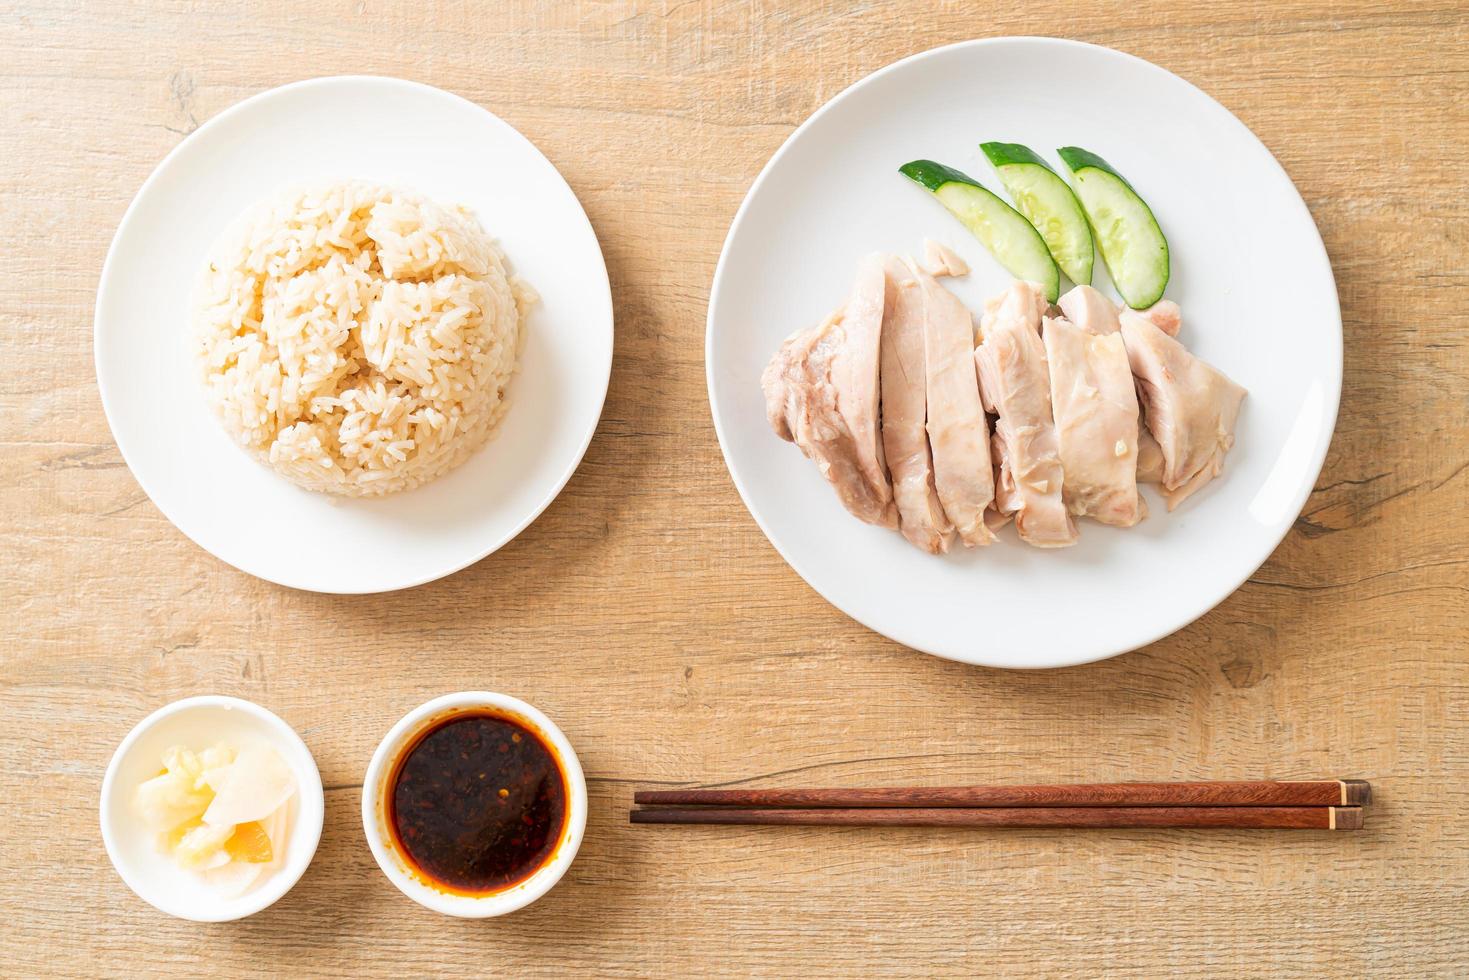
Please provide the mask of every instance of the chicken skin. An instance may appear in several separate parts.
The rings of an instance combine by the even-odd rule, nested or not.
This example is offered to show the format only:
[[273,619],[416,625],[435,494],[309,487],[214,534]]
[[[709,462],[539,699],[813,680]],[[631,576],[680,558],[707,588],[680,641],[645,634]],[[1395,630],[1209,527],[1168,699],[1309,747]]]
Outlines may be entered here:
[[1018,282],[988,305],[981,323],[983,340],[974,354],[985,404],[998,415],[994,436],[998,466],[996,506],[1001,515],[1013,514],[1021,540],[1038,547],[1051,548],[1073,545],[1079,534],[1063,500],[1063,470],[1052,409],[1046,351],[1039,332],[1040,318],[1046,306],[1042,289],[1034,283]]
[[1121,332],[1135,378],[1147,428],[1157,442],[1163,458],[1161,483],[1170,511],[1222,472],[1224,457],[1233,444],[1236,421],[1246,391],[1216,369],[1195,356],[1146,317],[1130,311],[1120,315]]
[[1051,400],[1061,462],[1064,473],[1063,498],[1069,513],[1115,526],[1131,527],[1147,513],[1137,488],[1139,414],[1133,378],[1121,335],[1114,333],[1099,335],[1083,331],[1064,317],[1043,319],[1042,335],[1049,366]]
[[972,315],[962,302],[912,261],[906,264],[922,300],[927,397],[927,432],[932,453],[936,490],[943,509],[965,546],[987,545],[994,537],[983,518],[994,497],[994,474],[991,466],[988,425],[981,400],[973,355],[975,341]]
[[913,545],[934,555],[948,550],[954,529],[943,509],[935,487],[933,458],[927,432],[927,364],[925,350],[924,296],[919,283],[905,263],[895,257],[888,257],[884,266],[892,302],[882,326],[881,349],[881,433],[902,535]]

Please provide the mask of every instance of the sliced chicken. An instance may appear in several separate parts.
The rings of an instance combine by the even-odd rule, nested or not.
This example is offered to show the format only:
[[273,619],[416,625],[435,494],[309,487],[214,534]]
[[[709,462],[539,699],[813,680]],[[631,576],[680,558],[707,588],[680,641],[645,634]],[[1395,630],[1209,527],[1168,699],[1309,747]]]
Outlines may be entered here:
[[1047,305],[1039,285],[1020,281],[988,305],[982,323],[983,341],[974,354],[985,403],[998,414],[995,430],[996,458],[1000,461],[995,506],[1003,514],[1013,513],[1021,539],[1037,547],[1063,547],[1076,543],[1077,529],[1063,501],[1063,471],[1052,410],[1045,348],[1039,333],[1040,318]]
[[[1006,434],[998,425],[991,437],[992,464],[995,475],[995,499],[987,522],[992,528],[1001,527],[1016,515],[1023,504],[1017,485],[1006,440]],[[977,348],[976,357],[980,354]]]
[[886,255],[874,252],[859,263],[856,281],[846,304],[840,327],[845,335],[845,342],[838,350],[832,366],[838,407],[853,437],[859,469],[876,498],[885,502],[892,498],[878,418],[879,402],[880,335],[884,319],[891,310],[892,297],[885,271]]
[[1177,304],[1169,300],[1161,300],[1146,310],[1135,311],[1124,305],[1118,306],[1093,287],[1079,284],[1060,298],[1057,304],[1072,323],[1084,330],[1097,334],[1116,333],[1119,328],[1119,313],[1132,312],[1147,319],[1169,336],[1177,336],[1181,327],[1181,311]]
[[953,251],[942,244],[930,239],[924,239],[924,268],[936,278],[948,276],[957,277],[968,275],[970,269],[967,263]]
[[945,513],[966,546],[986,545],[994,539],[984,520],[985,510],[994,500],[994,476],[990,461],[989,434],[973,360],[974,332],[972,316],[961,301],[911,261],[906,265],[922,300],[927,401],[927,431],[932,452],[936,491]]
[[1195,356],[1146,317],[1127,310],[1120,315],[1121,329],[1132,371],[1137,380],[1146,425],[1160,447],[1163,463],[1161,483],[1170,510],[1222,472],[1224,456],[1233,445],[1235,425],[1245,390]]
[[1059,298],[1058,304],[1067,319],[1078,328],[1091,334],[1102,335],[1116,333],[1119,329],[1117,308],[1107,297],[1089,285],[1078,285]]
[[935,488],[933,462],[927,431],[927,378],[925,348],[925,302],[920,285],[909,268],[895,257],[888,257],[885,266],[892,303],[881,328],[881,433],[902,535],[913,545],[932,554],[947,552],[954,530],[942,507]]
[[1163,479],[1164,465],[1162,449],[1147,427],[1145,413],[1140,410],[1138,438],[1137,483],[1142,484],[1161,484]]
[[[1074,325],[1092,334],[1105,335],[1117,333],[1120,329],[1119,310],[1144,318],[1170,336],[1176,336],[1181,326],[1181,312],[1177,304],[1168,300],[1161,300],[1145,311],[1132,311],[1125,306],[1119,307],[1093,287],[1079,284],[1059,299],[1058,306]],[[1161,447],[1147,429],[1144,410],[1139,406],[1139,424],[1137,436],[1137,483],[1158,484],[1162,482],[1164,465]],[[1068,483],[1072,469],[1067,465]],[[1066,455],[1063,447],[1063,463]]]
[[1063,500],[1070,514],[1091,517],[1110,526],[1131,527],[1147,513],[1137,489],[1138,434],[1139,416],[1134,383],[1122,337],[1116,333],[1098,335],[1084,331],[1065,318],[1043,318],[1042,336],[1049,369],[1051,403],[1064,479]]
[[1127,307],[1121,307],[1121,311],[1132,312],[1148,321],[1170,337],[1175,337],[1179,334],[1181,327],[1181,310],[1177,304],[1168,300],[1160,300],[1151,307],[1138,311],[1129,311]]
[[840,407],[839,379],[851,375],[840,363],[848,353],[847,314],[841,308],[816,327],[793,335],[782,345],[764,370],[761,381],[766,401],[767,417],[777,435],[796,444],[832,485],[845,507],[861,521],[896,529],[897,515],[886,478],[876,486],[864,470],[863,459],[871,457],[871,448],[861,447]]

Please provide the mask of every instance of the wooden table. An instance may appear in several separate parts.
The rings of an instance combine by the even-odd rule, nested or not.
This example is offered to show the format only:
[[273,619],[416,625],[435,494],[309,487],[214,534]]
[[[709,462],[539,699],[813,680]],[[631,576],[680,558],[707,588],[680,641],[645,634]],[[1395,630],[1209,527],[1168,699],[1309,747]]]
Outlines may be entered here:
[[[1469,16],[1460,0],[996,4],[593,2],[245,4],[12,0],[0,4],[0,508],[4,618],[0,625],[0,973],[417,976],[434,971],[512,975],[1078,974],[1463,976],[1469,969],[1469,516],[1469,274]],[[722,464],[706,401],[701,348],[708,285],[728,222],[759,167],[802,119],[849,83],[903,55],[973,35],[1058,32],[1134,52],[1193,80],[1239,115],[1282,160],[1318,220],[1337,273],[1347,336],[1345,397],[1330,459],[1296,529],[1240,592],[1177,636],[1101,665],[1035,674],[976,669],[918,655],[868,632],[823,602],[779,559],[742,506]],[[388,73],[435,83],[493,109],[544,149],[580,195],[603,242],[616,296],[616,364],[602,425],[578,474],[546,514],[500,553],[447,580],[401,594],[346,599],[288,591],[237,573],[191,544],[155,510],[122,463],[100,409],[91,360],[91,304],[104,251],[129,200],[156,162],[202,121],[252,93],[302,77],[350,72]],[[586,845],[567,879],[532,909],[494,922],[447,921],[410,903],[382,878],[365,845],[358,815],[361,774],[382,732],[409,707],[463,687],[511,691],[545,708],[574,740],[591,779]],[[326,829],[314,865],[284,901],[243,923],[203,927],[164,918],[131,894],[109,867],[97,830],[98,785],[112,748],[148,710],[202,691],[241,695],[271,707],[302,731],[326,780]],[[1316,775],[1370,778],[1379,800],[1361,834],[631,828],[625,818],[633,787],[693,783],[799,785]]]

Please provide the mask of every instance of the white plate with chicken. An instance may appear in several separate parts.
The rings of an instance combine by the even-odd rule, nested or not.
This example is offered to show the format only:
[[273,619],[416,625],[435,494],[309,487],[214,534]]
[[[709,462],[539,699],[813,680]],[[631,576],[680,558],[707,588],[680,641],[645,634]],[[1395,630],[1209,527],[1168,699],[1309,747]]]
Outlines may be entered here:
[[1196,620],[1232,593],[1263,563],[1292,525],[1319,474],[1335,423],[1342,377],[1342,331],[1334,278],[1315,223],[1286,173],[1242,122],[1194,86],[1150,63],[1103,47],[1046,38],[995,38],[932,50],[880,70],[835,97],[789,138],[756,180],[730,228],[711,291],[705,356],[713,415],[727,466],[752,515],[788,563],[827,600],[865,625],[912,648],[968,663],[1015,668],[1059,667],[1098,660],[1147,645]]

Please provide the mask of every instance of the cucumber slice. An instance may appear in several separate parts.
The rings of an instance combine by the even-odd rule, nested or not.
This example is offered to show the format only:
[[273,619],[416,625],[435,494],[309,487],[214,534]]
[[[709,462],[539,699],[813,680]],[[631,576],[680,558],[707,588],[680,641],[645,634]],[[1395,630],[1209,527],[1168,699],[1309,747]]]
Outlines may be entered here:
[[1148,308],[1162,297],[1170,276],[1170,261],[1168,244],[1149,207],[1120,173],[1099,156],[1078,147],[1062,147],[1056,152],[1073,173],[1077,194],[1095,233],[1097,244],[1113,281],[1124,300],[1134,309]]
[[916,160],[899,167],[901,173],[927,189],[978,238],[1007,271],[1018,278],[1042,284],[1049,302],[1055,302],[1059,295],[1059,270],[1039,232],[1018,212],[997,196],[961,172],[928,160]]
[[1039,156],[1024,145],[998,142],[985,142],[981,146],[1019,212],[1037,229],[1062,271],[1076,284],[1090,284],[1093,272],[1094,246],[1091,231],[1081,206],[1070,186]]

